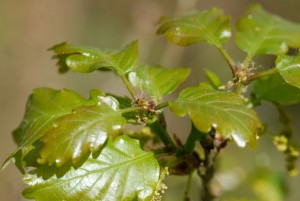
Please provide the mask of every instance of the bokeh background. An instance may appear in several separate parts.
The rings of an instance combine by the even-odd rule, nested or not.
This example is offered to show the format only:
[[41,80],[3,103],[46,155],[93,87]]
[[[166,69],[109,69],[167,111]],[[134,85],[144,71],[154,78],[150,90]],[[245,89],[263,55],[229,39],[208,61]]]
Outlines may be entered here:
[[[220,74],[224,81],[230,77],[230,72],[222,58],[214,48],[204,44],[199,44],[186,48],[176,47],[167,43],[162,37],[155,35],[157,20],[163,15],[183,14],[193,10],[201,10],[212,7],[221,7],[227,15],[231,15],[234,23],[251,3],[261,3],[266,10],[300,23],[300,0],[287,0],[283,1],[265,0],[256,1],[246,0],[103,0],[65,0],[61,1],[49,0],[0,0],[0,147],[0,163],[17,148],[11,137],[11,131],[17,127],[22,119],[27,98],[34,88],[45,86],[58,89],[68,88],[87,96],[90,88],[99,88],[105,91],[122,95],[127,94],[120,80],[111,73],[96,73],[89,75],[70,72],[63,75],[58,74],[55,61],[51,59],[51,53],[46,49],[57,43],[65,41],[79,45],[95,46],[101,48],[119,49],[136,38],[140,43],[140,63],[159,64],[165,66],[183,66],[192,68],[193,72],[184,86],[195,85],[204,80],[203,68],[208,68]],[[224,201],[233,197],[240,197],[257,195],[260,200],[267,201],[285,200],[290,201],[299,200],[300,194],[299,188],[300,182],[300,177],[288,178],[285,170],[284,157],[276,150],[267,136],[260,139],[257,151],[249,148],[241,149],[232,144],[221,154],[220,171],[217,178],[219,184],[225,191]],[[0,200],[7,201],[25,200],[20,195],[23,188],[22,175],[11,165],[0,174]],[[166,181],[169,188],[163,200],[182,200],[185,177],[175,177]],[[269,128],[275,130],[280,127],[277,120],[277,114],[274,107],[264,103],[258,110],[263,122],[269,123]],[[191,123],[186,119],[180,119],[167,115],[170,131],[176,133],[183,141]],[[226,47],[236,60],[242,61],[244,54],[231,42],[226,43]],[[300,109],[298,105],[287,108],[295,118],[294,125],[296,135],[300,136],[298,126]],[[192,186],[193,200],[198,200],[200,183],[196,177]],[[288,198],[281,198],[284,186],[289,186]],[[272,62],[268,58],[259,60],[263,63],[270,66]],[[286,179],[286,183],[280,184],[281,176]],[[275,185],[269,185],[267,181],[274,181]],[[272,194],[272,198],[263,194]]]

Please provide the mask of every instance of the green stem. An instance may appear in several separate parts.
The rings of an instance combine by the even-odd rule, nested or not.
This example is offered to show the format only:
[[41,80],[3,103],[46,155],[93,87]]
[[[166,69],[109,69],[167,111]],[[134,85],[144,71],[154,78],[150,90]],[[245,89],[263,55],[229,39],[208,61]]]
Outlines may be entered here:
[[158,118],[158,121],[155,121],[155,122],[148,125],[152,131],[153,133],[157,134],[157,135],[164,144],[165,145],[167,149],[172,150],[177,150],[177,148],[166,129],[166,124],[165,120],[164,115],[165,114],[161,113]]
[[250,77],[251,78],[247,81],[247,85],[248,84],[252,81],[254,80],[262,77],[265,76],[276,73],[278,70],[277,68],[273,68],[271,69],[257,73]]
[[220,52],[228,64],[232,73],[232,74],[235,78],[235,76],[237,68],[234,61],[230,56],[226,50],[227,49],[225,49],[222,47],[218,47],[219,52]]
[[252,54],[247,54],[246,58],[244,59],[243,64],[244,67],[248,67],[253,58],[254,55],[251,53]]
[[199,141],[203,139],[207,134],[208,133],[203,133],[198,130],[192,122],[192,125],[190,133],[188,137],[184,146],[186,151],[190,154],[192,154],[195,148],[196,141]]
[[189,201],[190,200],[189,195],[190,189],[192,178],[193,172],[195,171],[191,171],[191,172],[188,176],[186,187],[184,195],[184,199],[182,200],[186,201]]
[[158,104],[155,109],[158,110],[160,110],[161,109],[169,106],[169,102],[165,102]]
[[132,85],[128,80],[125,75],[120,75],[120,77],[128,90],[133,98],[135,99],[136,95],[136,94]]
[[240,83],[238,83],[236,87],[236,92],[234,92],[238,95],[242,95],[244,87],[244,84]]

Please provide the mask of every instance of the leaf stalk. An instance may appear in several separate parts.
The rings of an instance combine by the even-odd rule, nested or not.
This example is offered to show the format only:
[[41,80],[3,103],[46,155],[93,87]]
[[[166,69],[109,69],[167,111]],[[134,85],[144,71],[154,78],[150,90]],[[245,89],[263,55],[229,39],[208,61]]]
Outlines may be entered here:
[[162,109],[169,106],[169,102],[164,102],[159,104],[158,104],[155,109],[158,110]]
[[248,67],[253,58],[254,55],[251,53],[247,54],[247,55],[243,62],[243,66]]
[[153,123],[148,125],[154,133],[158,134],[157,135],[164,144],[168,150],[177,150],[177,147],[172,139],[166,129],[166,124],[165,120],[164,115],[165,114],[161,113],[158,118],[158,121],[157,121]]
[[129,81],[125,75],[120,75],[120,77],[123,82],[131,95],[134,100],[136,96],[136,93],[132,85]]
[[186,187],[184,195],[184,197],[183,201],[188,201],[190,200],[189,196],[190,190],[192,180],[193,172],[195,171],[190,171],[192,172],[188,175],[187,184],[186,182]]
[[276,73],[278,70],[277,68],[273,68],[271,69],[257,73],[253,75],[248,79],[247,84],[248,84],[254,80],[262,77]]
[[226,61],[229,66],[233,76],[234,78],[237,70],[237,68],[234,61],[230,56],[226,50],[227,49],[225,49],[222,47],[218,47],[219,52],[221,53],[223,57]]

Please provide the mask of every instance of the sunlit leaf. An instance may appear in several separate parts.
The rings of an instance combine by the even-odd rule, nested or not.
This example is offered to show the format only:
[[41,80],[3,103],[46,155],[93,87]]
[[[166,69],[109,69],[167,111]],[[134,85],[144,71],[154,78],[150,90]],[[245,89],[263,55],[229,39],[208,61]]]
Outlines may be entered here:
[[170,102],[171,111],[175,114],[179,116],[189,115],[195,126],[200,132],[208,133],[213,126],[219,133],[225,137],[232,137],[239,146],[244,147],[248,143],[254,147],[256,143],[256,136],[257,130],[260,126],[260,122],[255,111],[244,106],[244,100],[240,97],[233,93],[215,90],[209,87],[200,86],[198,87],[192,87],[184,89],[180,94],[178,100]]
[[101,200],[114,201],[133,201],[137,196],[138,200],[151,200],[159,178],[160,170],[159,165],[152,152],[146,152],[141,149],[138,141],[125,136],[120,136],[115,141],[109,140],[107,144],[97,159],[90,158],[79,168],[75,170],[73,169],[58,180],[55,176],[47,180],[43,180],[34,175],[28,174],[24,181],[31,186],[23,191],[23,197],[30,199],[34,199],[38,201],[46,201],[61,200],[76,201],[80,200],[89,201]]
[[181,46],[185,46],[200,42],[205,42],[213,45],[219,47],[226,41],[231,37],[230,17],[224,15],[222,10],[217,8],[213,8],[201,12],[197,12],[193,14],[185,16],[166,17],[162,17],[159,22],[160,27],[157,32],[158,34],[162,34],[171,42],[177,45]]
[[53,127],[53,122],[59,118],[63,116],[71,113],[76,108],[83,106],[87,106],[97,104],[98,100],[97,97],[103,95],[103,93],[97,90],[92,90],[90,93],[91,99],[86,99],[80,95],[72,91],[66,89],[62,90],[56,90],[48,88],[40,88],[34,90],[33,94],[30,96],[28,100],[24,117],[19,127],[13,132],[13,136],[15,140],[18,145],[18,149],[7,159],[7,162],[19,151],[25,148],[27,149],[31,149],[32,144],[37,140],[41,138],[47,131]]
[[100,149],[109,137],[115,137],[125,125],[126,121],[119,110],[118,102],[112,97],[103,97],[102,95],[96,105],[80,107],[76,109],[71,113],[63,116],[53,122],[52,126],[40,140],[45,144],[41,150],[40,153],[39,163],[47,163],[51,164],[55,163],[59,166],[71,159],[75,163],[90,152],[94,153]]
[[158,100],[167,95],[175,91],[178,86],[187,78],[190,73],[190,69],[186,68],[176,68],[168,69],[160,67],[152,66],[140,66],[136,72],[131,72],[129,75],[129,80],[134,86],[150,93],[150,95],[154,97]]
[[56,45],[49,49],[55,52],[54,58],[58,59],[57,63],[59,67],[60,72],[65,72],[69,70],[70,69],[76,72],[86,73],[94,71],[97,69],[102,67],[109,68],[109,64],[106,60],[106,58],[110,58],[116,51],[108,50],[102,50],[90,47],[81,47],[75,46],[71,44],[66,43],[62,43]]
[[276,61],[276,68],[278,69],[279,73],[284,79],[289,84],[298,88],[300,88],[300,53],[299,53],[295,56],[283,55],[278,57]]
[[138,43],[139,42],[135,41],[133,42],[127,46],[122,50],[113,55],[112,56],[112,67],[116,70],[118,74],[123,75],[135,70],[138,66]]
[[249,8],[245,17],[243,17],[238,21],[236,26],[237,30],[237,43],[239,47],[250,55],[254,55],[271,54],[278,55],[283,54],[287,52],[289,47],[297,48],[300,47],[300,24],[293,23],[279,17],[271,14],[267,12],[259,5],[255,4]]
[[255,95],[255,101],[259,101],[264,100],[279,103],[284,105],[288,105],[295,104],[299,102],[300,102],[300,89],[297,88],[288,84],[278,73],[273,73],[275,74],[268,75],[254,81],[253,86],[253,91]]
[[56,45],[49,49],[55,52],[54,58],[58,58],[58,64],[60,68],[60,72],[65,72],[68,68],[76,72],[84,73],[88,73],[94,71],[98,69],[105,68],[110,69],[116,72],[117,74],[122,75],[126,74],[136,68],[138,64],[138,42],[134,41],[122,50],[118,51],[114,50],[103,50],[94,48],[86,47],[78,47],[67,43],[63,43]]

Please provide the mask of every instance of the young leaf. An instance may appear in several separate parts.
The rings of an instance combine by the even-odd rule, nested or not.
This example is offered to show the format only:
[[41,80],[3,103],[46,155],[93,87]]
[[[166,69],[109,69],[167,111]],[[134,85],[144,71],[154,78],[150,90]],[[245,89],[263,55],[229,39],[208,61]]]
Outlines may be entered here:
[[253,90],[255,97],[255,101],[259,101],[264,100],[278,103],[284,105],[288,105],[295,104],[300,102],[300,89],[297,88],[288,84],[278,73],[273,73],[275,74],[268,75],[254,81],[253,86]]
[[122,115],[120,111],[118,111],[119,107],[117,100],[112,97],[105,97],[103,96],[99,98],[98,105],[80,107],[76,109],[71,113],[63,116],[53,122],[53,126],[49,129],[41,139],[44,145],[40,152],[41,157],[37,160],[42,164],[46,163],[51,164],[55,163],[59,166],[72,159],[74,164],[91,151],[93,153],[100,149],[109,137],[115,137],[124,126],[125,126],[126,120]]
[[34,200],[41,201],[66,200],[71,201],[83,200],[87,201],[102,200],[116,201],[120,200],[125,201],[130,201],[137,197],[137,200],[151,200],[155,190],[159,177],[160,171],[159,164],[152,153],[143,151],[140,146],[138,141],[125,136],[120,136],[115,141],[109,140],[107,144],[97,159],[90,158],[79,168],[75,170],[73,169],[59,179],[53,177],[47,180],[42,180],[34,175],[28,174],[23,181],[31,186],[23,191],[23,197]]
[[273,15],[267,12],[259,5],[255,4],[256,5],[251,6],[247,12],[247,15],[239,20],[238,21],[236,26],[237,30],[237,38],[236,40],[239,47],[250,55],[254,55],[271,54],[278,55],[283,54],[287,52],[289,47],[298,48],[300,47],[300,25],[295,23],[290,22],[275,15]]
[[118,75],[124,75],[133,70],[137,67],[138,63],[138,42],[134,41],[122,50],[118,51],[112,50],[102,50],[94,48],[84,47],[79,47],[71,45],[72,44],[63,43],[56,45],[49,49],[54,51],[56,55],[55,54],[54,58],[58,58],[58,63],[61,72],[65,72],[67,67],[75,72],[86,73],[92,72],[98,69],[105,68],[115,71]]
[[278,69],[279,73],[284,79],[287,83],[298,88],[300,88],[300,54],[299,52],[296,56],[282,55],[277,58],[276,63],[276,68]]
[[187,78],[190,73],[190,69],[186,68],[180,68],[166,69],[161,67],[153,66],[140,66],[136,72],[131,72],[129,75],[129,80],[134,86],[150,93],[150,95],[154,97],[159,100],[166,95],[170,94],[175,91],[178,86]]
[[162,17],[159,22],[160,27],[158,29],[157,34],[163,34],[170,42],[180,46],[187,46],[195,43],[202,42],[208,43],[217,47],[219,47],[231,37],[231,33],[230,18],[224,15],[222,10],[217,8],[213,8],[204,11],[185,16],[166,17]]
[[34,90],[33,94],[29,97],[26,108],[25,114],[23,120],[20,125],[13,133],[14,139],[18,145],[18,149],[5,161],[8,163],[10,159],[14,157],[17,152],[25,148],[30,149],[33,143],[41,138],[47,131],[53,127],[53,122],[59,118],[63,116],[71,113],[76,108],[83,106],[95,105],[98,101],[97,97],[103,95],[103,93],[97,90],[92,90],[90,93],[90,99],[86,99],[80,95],[72,91],[66,89],[62,90],[56,90],[48,88],[40,88]]
[[217,75],[213,72],[207,69],[205,69],[205,73],[206,77],[213,88],[217,89],[221,86],[224,85],[218,76],[219,75]]
[[54,58],[58,59],[57,65],[59,65],[59,71],[61,72],[65,72],[69,70],[70,69],[76,72],[87,73],[94,71],[99,68],[109,68],[109,63],[107,63],[106,58],[110,58],[116,51],[108,50],[102,50],[90,47],[79,47],[66,43],[61,43],[56,45],[48,49],[55,52]]
[[247,142],[254,147],[256,143],[256,136],[257,130],[260,126],[260,122],[255,111],[244,106],[244,99],[233,93],[215,90],[209,87],[200,86],[198,87],[192,87],[184,89],[180,94],[178,100],[170,102],[171,111],[178,116],[183,116],[188,113],[196,128],[200,131],[206,133],[210,131],[213,126],[221,135],[227,138],[232,137],[239,146],[244,147]]
[[135,70],[138,66],[138,55],[139,57],[138,50],[138,42],[136,41],[134,41],[122,50],[113,55],[112,56],[111,60],[112,66],[116,71],[119,75],[124,75],[130,72]]

